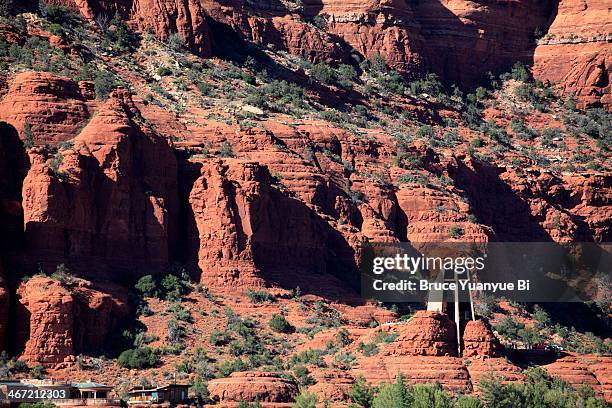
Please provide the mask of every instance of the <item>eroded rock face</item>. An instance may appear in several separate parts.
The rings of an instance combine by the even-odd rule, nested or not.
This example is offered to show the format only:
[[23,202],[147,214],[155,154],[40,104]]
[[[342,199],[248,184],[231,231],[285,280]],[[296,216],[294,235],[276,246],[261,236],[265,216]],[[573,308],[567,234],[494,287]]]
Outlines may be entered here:
[[176,0],[122,0],[118,1],[108,0],[55,0],[48,2],[63,5],[79,10],[87,18],[93,21],[102,14],[111,18],[117,12],[134,26],[143,31],[150,29],[164,42],[173,33],[179,34],[187,47],[196,53],[203,56],[209,56],[211,51],[210,34],[205,18],[206,16],[200,2],[195,0],[180,1]]
[[505,358],[480,358],[470,359],[468,364],[466,366],[470,376],[471,382],[475,392],[479,392],[479,388],[482,380],[486,378],[492,374],[500,378],[502,382],[524,381],[524,376],[519,367],[511,363]]
[[612,402],[612,357],[610,356],[586,355],[581,357],[582,361],[595,376],[600,385],[603,396],[608,402]]
[[46,367],[58,368],[58,364],[74,362],[74,356],[85,351],[101,351],[121,319],[127,315],[127,306],[125,295],[102,292],[90,283],[81,279],[63,283],[45,276],[35,276],[26,282],[22,283],[17,291],[16,327],[18,346],[23,346],[22,359],[31,364],[40,364]]
[[470,159],[453,161],[448,167],[448,171],[456,186],[464,190],[469,200],[468,212],[475,215],[481,223],[492,226],[487,234],[491,240],[506,241],[548,241],[553,240],[558,242],[607,240],[610,232],[604,220],[612,217],[612,210],[609,200],[611,180],[608,175],[569,175],[557,176],[549,172],[534,168],[526,169],[523,173],[511,168],[484,165]]
[[317,382],[308,389],[308,391],[320,396],[325,396],[330,401],[337,401],[342,402],[348,400],[352,385],[354,381],[353,377],[347,373],[324,370],[313,374]]
[[10,83],[8,92],[0,103],[0,119],[14,126],[20,133],[21,139],[27,139],[24,130],[24,125],[29,123],[34,142],[37,146],[47,143],[53,145],[72,138],[90,117],[90,108],[85,97],[81,93],[78,85],[70,80],[50,73],[40,72],[27,72],[16,75]]
[[444,356],[404,355],[406,356],[387,356],[367,358],[362,360],[354,370],[355,375],[363,375],[367,381],[375,385],[385,382],[392,382],[396,380],[397,372],[401,373],[408,384],[418,384],[439,382],[445,389],[453,392],[468,393],[472,392],[472,385],[468,371],[461,358]]
[[323,255],[326,233],[322,223],[303,204],[271,187],[271,176],[265,167],[253,162],[231,159],[225,161],[215,160],[204,163],[201,168],[201,175],[195,182],[189,197],[198,238],[195,253],[199,254],[198,263],[202,273],[201,282],[220,288],[236,285],[263,285],[265,276],[261,272],[272,273],[277,269],[301,269],[321,272],[325,270]]
[[478,356],[483,357],[500,357],[502,354],[502,347],[498,340],[494,335],[489,325],[482,320],[472,320],[467,322],[463,332],[463,344],[462,355],[465,357],[474,357]]
[[216,401],[223,403],[258,400],[262,402],[272,402],[285,403],[293,401],[298,392],[297,385],[293,382],[280,377],[278,374],[270,372],[236,372],[225,378],[210,380],[208,384],[211,398]]
[[610,45],[612,26],[608,1],[602,0],[578,1],[574,0],[560,0],[556,15],[546,35],[539,41],[534,53],[534,75],[538,78],[545,79],[561,85],[567,94],[575,93],[581,107],[595,106],[612,107],[612,98],[610,84],[610,73],[612,69]]
[[602,396],[602,389],[598,380],[585,363],[581,361],[578,357],[570,355],[561,358],[550,364],[544,366],[543,368],[552,376],[556,376],[566,381],[577,388],[583,385],[591,387],[598,395]]
[[166,266],[169,258],[169,247],[174,238],[177,206],[176,177],[176,161],[171,148],[165,140],[142,127],[133,119],[136,112],[128,95],[118,90],[76,138],[72,147],[62,149],[52,157],[48,157],[43,149],[31,149],[30,154],[32,167],[23,183],[23,202],[26,243],[30,260],[35,262],[43,259],[48,263],[74,262],[83,266],[82,260],[87,258],[90,269],[81,272],[92,274],[97,273],[146,270],[148,274]]

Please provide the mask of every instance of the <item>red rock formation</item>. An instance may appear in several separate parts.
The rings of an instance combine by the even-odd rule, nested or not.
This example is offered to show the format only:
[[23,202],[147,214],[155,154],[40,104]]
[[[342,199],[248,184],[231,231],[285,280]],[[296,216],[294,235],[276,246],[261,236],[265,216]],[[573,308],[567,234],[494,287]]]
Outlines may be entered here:
[[16,322],[18,344],[24,345],[21,358],[32,365],[39,364],[49,368],[57,368],[58,364],[74,362],[74,356],[85,351],[102,351],[108,338],[114,331],[120,319],[126,316],[127,312],[126,298],[119,299],[110,294],[99,291],[88,282],[80,279],[65,283],[43,276],[36,276],[21,284],[17,291],[18,301]]
[[[212,160],[201,164],[200,176],[195,182],[189,198],[199,239],[195,250],[199,255],[199,266],[202,271],[202,282],[220,288],[238,284],[262,285],[264,277],[273,281],[277,278],[293,285],[302,285],[299,270],[307,270],[321,273],[326,271],[323,249],[328,236],[325,224],[309,209],[298,201],[279,190],[270,186],[271,178],[266,168],[254,162],[234,159],[224,161]],[[290,269],[296,273],[287,274]]]
[[594,374],[601,387],[601,391],[604,397],[608,402],[612,402],[612,357],[610,356],[587,355],[579,357],[584,365]]
[[118,13],[136,27],[142,31],[150,29],[164,42],[171,34],[178,33],[184,41],[187,48],[202,56],[209,56],[211,52],[210,33],[205,19],[206,15],[199,1],[192,0],[184,1],[173,0],[169,1],[163,0],[122,0],[118,1],[108,0],[53,0],[48,3],[61,4],[79,10],[84,16],[93,22],[97,18],[104,16],[110,19],[114,14]]
[[607,241],[610,233],[605,221],[612,216],[609,195],[611,180],[607,175],[573,175],[557,176],[548,171],[544,171],[536,168],[527,168],[519,172],[514,169],[485,165],[469,159],[451,162],[448,167],[448,171],[456,186],[464,191],[469,199],[469,213],[475,214],[480,222],[491,226],[491,231],[486,233],[496,240],[518,241],[522,240],[545,241],[552,239],[558,242],[603,240]]
[[399,337],[389,345],[385,352],[390,355],[397,356],[417,355],[428,356],[457,356],[456,337],[456,331],[455,326],[448,316],[442,313],[425,311],[417,311],[407,324],[398,325]]
[[324,371],[320,372],[314,372],[313,377],[317,380],[315,384],[308,388],[308,391],[316,394],[321,399],[326,398],[330,401],[346,401],[348,400],[351,388],[354,381],[352,376],[348,373],[332,371]]
[[515,381],[520,381],[525,380],[520,368],[514,365],[504,358],[483,358],[470,359],[466,364],[475,393],[478,393],[481,381],[492,375],[498,378],[500,378],[503,383],[507,383]]
[[361,361],[354,370],[355,377],[360,374],[364,376],[368,382],[377,385],[383,382],[394,382],[399,371],[409,384],[417,384],[438,382],[446,389],[453,392],[468,393],[473,392],[468,371],[462,359],[457,357],[437,356],[393,355],[367,358]]
[[233,287],[238,283],[260,286],[265,283],[258,274],[259,270],[255,264],[252,241],[255,228],[262,222],[269,222],[268,218],[259,219],[258,209],[265,211],[269,180],[269,176],[266,169],[254,163],[233,163],[229,165],[222,162],[213,162],[201,167],[201,176],[194,184],[189,199],[195,220],[199,239],[198,264],[203,272],[201,279],[203,283],[217,287]]
[[577,1],[573,0],[561,0],[558,5],[556,15],[546,34],[539,42],[534,54],[534,76],[561,85],[566,94],[575,94],[581,107],[602,105],[608,109],[612,108],[612,97],[610,83],[610,73],[612,66],[610,48],[610,39],[612,28],[610,17],[609,3],[604,0]]
[[297,393],[297,386],[294,382],[280,377],[277,373],[267,372],[234,372],[229,377],[210,380],[208,386],[210,393],[210,397],[215,401],[222,403],[246,401],[254,401],[257,399],[262,402],[274,402],[283,403],[292,402]]
[[90,109],[76,84],[68,79],[53,74],[40,72],[26,72],[15,76],[9,85],[9,89],[7,94],[0,103],[0,120],[4,120],[19,130],[22,139],[26,138],[23,129],[26,122],[30,125],[34,141],[38,146],[46,143],[53,144],[73,138],[81,127],[86,123],[90,116]]
[[549,364],[542,367],[552,376],[556,376],[566,381],[576,388],[585,385],[593,388],[598,395],[602,395],[602,390],[599,382],[588,366],[583,363],[578,357],[571,355],[561,358],[550,364]]
[[166,266],[168,262],[170,245],[174,238],[177,207],[176,176],[176,162],[171,148],[165,140],[148,131],[135,121],[135,109],[126,93],[117,91],[74,141],[74,146],[62,149],[54,157],[56,169],[52,166],[43,150],[35,149],[30,151],[32,167],[24,181],[23,196],[25,231],[30,261],[63,262],[70,261],[84,273],[92,274],[111,270],[116,273],[125,268],[150,273]]
[[500,357],[502,353],[502,347],[498,340],[494,335],[489,325],[482,320],[475,320],[471,321],[468,321],[463,332],[463,342],[462,355],[465,357],[474,357],[478,356],[483,357]]

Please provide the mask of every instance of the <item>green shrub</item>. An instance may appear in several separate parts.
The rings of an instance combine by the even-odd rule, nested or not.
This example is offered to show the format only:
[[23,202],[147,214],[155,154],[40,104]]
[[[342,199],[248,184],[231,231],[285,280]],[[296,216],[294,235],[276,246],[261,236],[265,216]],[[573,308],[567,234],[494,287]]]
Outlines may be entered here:
[[213,90],[213,86],[207,83],[203,82],[199,82],[196,86],[199,92],[200,92],[202,96],[209,96],[211,95]]
[[46,370],[42,365],[38,364],[36,365],[30,369],[30,376],[36,379],[43,379],[46,373]]
[[420,138],[426,138],[433,137],[435,134],[433,129],[432,126],[428,125],[424,125],[419,128],[416,132],[416,136]]
[[217,369],[219,373],[220,377],[228,377],[231,373],[245,370],[248,366],[239,358],[231,361],[230,360],[226,360],[218,364]]
[[266,291],[256,291],[249,288],[246,293],[248,298],[251,302],[256,304],[270,302],[268,303],[272,303],[276,302],[276,297]]
[[461,237],[465,234],[464,230],[460,227],[456,225],[454,225],[450,227],[450,229],[449,236],[456,239]]
[[171,33],[166,40],[166,43],[169,48],[175,51],[183,51],[185,46],[183,38],[177,33]]
[[292,404],[292,408],[316,408],[318,400],[318,398],[316,394],[309,392],[303,390],[296,396],[294,404]]
[[443,94],[444,88],[437,75],[433,73],[428,73],[425,78],[414,81],[409,83],[410,90],[411,95],[427,94],[436,97],[438,97]]
[[360,343],[358,346],[358,351],[360,351],[364,356],[369,357],[378,354],[379,350],[376,344],[370,343]]
[[135,286],[136,290],[137,290],[145,297],[158,297],[159,295],[157,289],[157,285],[153,276],[149,275],[145,275],[139,279]]
[[173,319],[167,322],[167,340],[172,343],[180,343],[185,335],[185,328],[175,319]]
[[55,272],[51,276],[52,279],[59,281],[62,285],[67,287],[72,286],[75,282],[75,278],[70,272],[68,268],[63,263],[58,265],[57,266]]
[[327,365],[323,359],[323,355],[326,353],[322,350],[314,349],[308,349],[296,354],[292,355],[289,362],[291,366],[298,364],[310,364],[314,365],[318,367],[324,367]]
[[120,354],[117,361],[120,366],[127,368],[132,368],[139,369],[152,367],[156,367],[161,362],[159,355],[152,349],[148,347],[139,348],[126,350]]
[[279,333],[291,333],[295,328],[287,321],[285,317],[279,314],[274,314],[268,323],[268,325],[272,331]]
[[350,65],[342,64],[337,68],[336,75],[338,84],[345,88],[350,89],[353,85],[357,77],[357,73],[355,69]]
[[229,158],[230,157],[234,157],[234,155],[232,147],[229,141],[226,140],[219,151],[218,154],[219,157]]
[[28,372],[29,370],[29,368],[26,362],[22,360],[17,360],[13,363],[12,370],[19,373]]
[[356,361],[356,357],[350,352],[345,352],[337,355],[334,359],[334,365],[338,368],[342,370],[350,370],[355,365]]
[[114,89],[119,85],[115,79],[114,75],[109,72],[105,70],[97,71],[94,81],[94,88],[96,95],[100,100],[105,101],[109,96],[113,89]]
[[519,335],[519,330],[524,329],[525,325],[522,323],[517,322],[509,316],[505,316],[498,324],[493,327],[500,335],[508,338],[512,340],[518,340],[520,336]]
[[231,340],[231,336],[225,331],[223,331],[215,329],[211,333],[209,337],[209,339],[212,345],[216,346],[220,346],[228,344]]
[[511,73],[511,75],[512,79],[523,82],[528,82],[530,79],[530,74],[528,69],[524,64],[520,62],[516,62],[513,67]]
[[397,379],[395,383],[387,384],[382,385],[378,391],[372,402],[372,408],[404,408],[412,406],[413,398],[405,382],[405,380],[402,374],[398,373]]
[[156,71],[156,73],[160,76],[168,76],[172,74],[172,70],[169,68],[164,66],[160,66]]
[[328,65],[322,62],[313,66],[310,71],[310,75],[317,81],[329,85],[333,84],[336,80],[336,75],[333,69]]
[[296,366],[293,371],[299,385],[303,387],[307,387],[316,383],[315,379],[310,375],[310,371],[307,367],[301,366]]
[[515,88],[514,93],[517,98],[522,101],[531,102],[537,102],[537,96],[534,89],[533,85],[528,83],[523,83]]
[[454,408],[453,400],[451,398],[449,394],[444,391],[439,383],[433,384],[416,384],[412,390],[412,395],[413,401],[410,408]]
[[335,338],[337,343],[340,347],[344,347],[351,343],[350,333],[349,333],[347,329],[343,327],[336,333]]
[[104,30],[104,32],[106,41],[112,43],[120,52],[126,52],[133,49],[133,44],[136,40],[136,36],[129,28],[117,12],[109,24],[115,28]]

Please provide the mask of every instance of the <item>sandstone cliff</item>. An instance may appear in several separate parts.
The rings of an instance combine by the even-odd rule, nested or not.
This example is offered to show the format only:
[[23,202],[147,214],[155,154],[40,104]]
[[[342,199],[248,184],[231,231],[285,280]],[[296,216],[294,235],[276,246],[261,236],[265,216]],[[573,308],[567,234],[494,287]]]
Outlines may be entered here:
[[74,261],[77,265],[84,259],[97,259],[97,263],[82,272],[87,274],[144,268],[143,272],[159,270],[168,264],[170,247],[174,240],[177,205],[176,161],[171,148],[165,140],[143,128],[135,120],[136,111],[126,93],[117,92],[95,116],[69,146],[61,148],[50,157],[43,148],[30,150],[31,168],[23,183],[23,198],[25,233],[29,261]]
[[85,352],[100,352],[109,346],[108,341],[118,327],[119,322],[128,314],[125,294],[120,292],[109,294],[81,279],[73,279],[61,281],[41,276],[36,276],[21,284],[17,292],[17,304],[15,320],[17,343],[18,347],[23,347],[21,358],[32,365],[41,364],[48,368],[59,368],[64,363],[74,362],[75,355]]

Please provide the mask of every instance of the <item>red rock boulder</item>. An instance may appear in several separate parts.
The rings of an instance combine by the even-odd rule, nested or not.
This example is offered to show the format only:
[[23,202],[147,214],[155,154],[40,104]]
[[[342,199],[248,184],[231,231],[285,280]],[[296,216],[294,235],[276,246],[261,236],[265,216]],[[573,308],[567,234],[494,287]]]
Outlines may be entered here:
[[298,391],[297,386],[294,382],[280,377],[277,373],[267,372],[234,372],[229,377],[210,380],[208,386],[210,393],[210,397],[214,400],[222,404],[227,403],[245,401],[253,401],[285,403],[293,401]]
[[446,314],[436,312],[424,311],[417,311],[407,324],[398,325],[399,337],[385,350],[390,355],[406,356],[409,355],[415,356],[419,355],[424,356],[457,356],[457,345],[455,325]]
[[474,357],[478,356],[483,357],[500,357],[502,354],[502,347],[499,341],[494,335],[489,325],[485,322],[481,320],[470,320],[465,326],[463,334],[463,342],[462,355],[465,357]]

